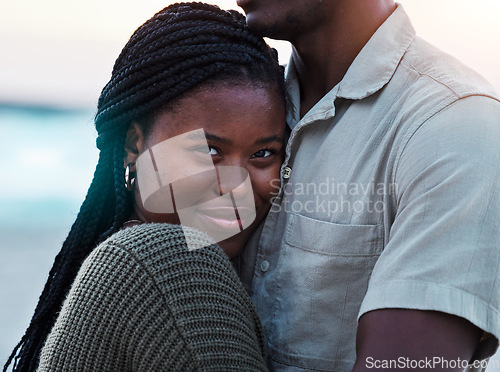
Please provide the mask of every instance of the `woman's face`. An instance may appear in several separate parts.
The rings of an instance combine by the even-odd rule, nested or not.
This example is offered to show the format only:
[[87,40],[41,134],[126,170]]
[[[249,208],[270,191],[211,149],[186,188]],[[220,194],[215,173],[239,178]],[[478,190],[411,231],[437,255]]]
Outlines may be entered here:
[[231,85],[218,83],[199,88],[177,101],[173,107],[158,114],[147,134],[138,144],[140,156],[136,163],[137,177],[135,193],[135,212],[147,221],[181,224],[196,228],[212,235],[229,257],[234,257],[266,215],[270,207],[270,200],[279,190],[279,175],[284,149],[285,112],[283,100],[275,89],[248,85]]

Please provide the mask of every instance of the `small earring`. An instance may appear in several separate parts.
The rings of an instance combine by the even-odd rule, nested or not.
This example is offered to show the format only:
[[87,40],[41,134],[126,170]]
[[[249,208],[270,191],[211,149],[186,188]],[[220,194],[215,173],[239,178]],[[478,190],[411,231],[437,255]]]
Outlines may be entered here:
[[133,163],[128,163],[125,170],[125,186],[128,191],[132,191],[134,187],[136,177],[132,175],[136,172],[131,172],[130,169],[131,166],[135,164]]

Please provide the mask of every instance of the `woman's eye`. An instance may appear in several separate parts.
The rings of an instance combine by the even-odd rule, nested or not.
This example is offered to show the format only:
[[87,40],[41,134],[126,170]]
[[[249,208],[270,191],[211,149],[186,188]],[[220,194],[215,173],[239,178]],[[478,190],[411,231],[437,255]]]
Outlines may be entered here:
[[260,150],[258,151],[252,155],[252,158],[264,158],[272,155],[273,153],[272,151],[268,150]]
[[205,146],[200,146],[193,149],[191,150],[193,151],[201,153],[205,155],[206,154],[210,155],[211,156],[218,155],[219,153],[217,149],[211,146],[208,146],[208,153],[207,151],[207,147]]

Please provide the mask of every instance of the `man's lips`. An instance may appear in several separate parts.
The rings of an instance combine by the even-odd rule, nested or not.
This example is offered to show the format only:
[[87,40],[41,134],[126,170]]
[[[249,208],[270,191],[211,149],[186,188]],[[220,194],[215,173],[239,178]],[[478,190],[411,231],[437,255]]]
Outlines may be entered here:
[[245,6],[246,6],[253,0],[237,0],[236,2],[238,6],[244,9],[245,11]]

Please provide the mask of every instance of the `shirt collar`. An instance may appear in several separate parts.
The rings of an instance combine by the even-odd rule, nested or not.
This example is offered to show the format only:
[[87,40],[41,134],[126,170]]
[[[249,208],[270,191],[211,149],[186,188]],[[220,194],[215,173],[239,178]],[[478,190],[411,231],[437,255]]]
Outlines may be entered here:
[[[415,31],[408,17],[401,4],[397,4],[397,8],[379,28],[360,52],[351,65],[341,82],[317,104],[321,106],[322,101],[328,100],[330,105],[337,97],[353,100],[363,99],[377,92],[390,81],[407,49],[416,37]],[[292,56],[286,70],[287,82],[290,94],[291,105],[288,117],[290,123],[296,123],[300,108],[300,93],[298,80]],[[330,97],[335,93],[335,97]]]
[[303,126],[317,120],[325,120],[331,117],[335,116],[335,109],[334,102],[338,94],[339,84],[338,84],[331,90],[310,110],[306,114],[301,120],[300,115],[300,90],[299,83],[295,68],[293,64],[292,57],[290,57],[290,63],[286,66],[287,86],[287,90],[289,97],[286,120],[291,129],[294,129],[299,122]]
[[407,49],[414,40],[416,36],[415,31],[402,5],[398,4],[397,8],[386,21],[382,24],[355,59],[340,83],[338,97],[355,100],[366,98],[379,90],[389,82],[396,70]]

